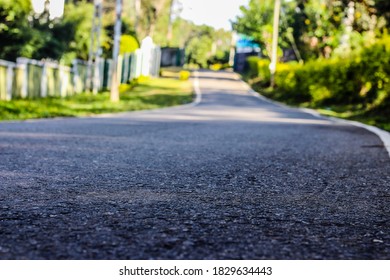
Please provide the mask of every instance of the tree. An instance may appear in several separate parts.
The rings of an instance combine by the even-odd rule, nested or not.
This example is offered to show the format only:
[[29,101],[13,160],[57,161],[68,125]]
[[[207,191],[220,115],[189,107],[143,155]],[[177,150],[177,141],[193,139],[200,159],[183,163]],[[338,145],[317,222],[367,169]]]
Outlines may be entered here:
[[312,59],[322,56],[325,57],[329,57],[334,49],[340,44],[340,38],[342,34],[343,20],[345,16],[345,9],[340,1],[326,0],[328,1],[311,0],[306,1],[301,1],[298,5],[299,13],[296,13],[300,16],[292,16],[293,24],[292,22],[293,27],[297,26],[301,27],[294,32],[294,37],[297,42],[300,49],[303,54],[305,60]]
[[[372,43],[385,27],[386,23],[385,18],[390,16],[388,1],[378,0],[308,0],[298,0],[283,3],[281,14],[279,47],[284,48],[293,48],[295,52],[301,54],[305,60],[321,57],[329,57],[337,52],[345,54],[355,49],[359,49],[368,42]],[[242,12],[233,25],[234,29],[252,37],[260,43],[265,49],[265,55],[269,55],[272,30],[272,16],[273,0],[250,0],[248,7],[241,7]]]
[[137,40],[133,36],[129,35],[123,35],[121,36],[120,45],[120,49],[119,53],[121,54],[134,52],[135,50],[139,48],[139,44]]
[[204,25],[200,26],[194,28],[191,38],[188,42],[185,47],[186,56],[189,63],[193,63],[198,65],[201,67],[207,67],[207,62],[211,55],[212,44],[213,44],[214,31],[211,27]]
[[50,19],[49,14],[47,10],[40,14],[34,14],[30,0],[0,0],[0,41],[2,42],[0,46],[0,57],[9,60],[14,60],[18,57],[24,57],[38,59],[48,58],[61,61],[68,64],[75,58],[88,59],[88,52],[90,41],[90,36],[93,8],[92,4],[84,2],[78,2],[77,4],[69,3],[65,5],[64,16],[60,19]]
[[[65,39],[64,40],[68,46],[63,55],[62,59],[65,63],[69,63],[75,58],[84,60],[88,60],[88,56],[90,44],[90,40],[92,24],[93,10],[93,4],[85,2],[79,2],[81,3],[74,4],[70,3],[65,5],[64,10],[64,15],[62,19],[58,25],[58,30],[63,30],[61,31],[63,34],[59,36]],[[103,29],[102,35],[103,41],[107,38],[105,33]],[[67,37],[64,33],[68,33]]]
[[233,24],[233,28],[239,33],[247,35],[251,37],[256,41],[264,48],[264,55],[268,56],[271,54],[272,34],[273,10],[274,4],[274,0],[250,0],[248,6],[241,6],[240,9],[242,13],[242,16],[238,16]]
[[386,25],[389,29],[390,25],[390,2],[387,0],[376,0],[375,3],[375,7],[377,11],[377,15],[382,17],[385,19]]
[[31,32],[29,18],[32,12],[31,2],[28,0],[0,0],[0,58],[10,60],[16,60],[17,57],[22,56],[30,58],[32,57],[36,49],[35,41],[39,40],[39,34],[36,32]]
[[153,37],[156,30],[156,25],[159,19],[165,14],[167,19],[165,24],[168,28],[168,12],[170,1],[166,0],[141,0],[141,10],[142,16],[139,22],[143,25],[143,30],[138,33],[146,33],[142,35],[145,35]]

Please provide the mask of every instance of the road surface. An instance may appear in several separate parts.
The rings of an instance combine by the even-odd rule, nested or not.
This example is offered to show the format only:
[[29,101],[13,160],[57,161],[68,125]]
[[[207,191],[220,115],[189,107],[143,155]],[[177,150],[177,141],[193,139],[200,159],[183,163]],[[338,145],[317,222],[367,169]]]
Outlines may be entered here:
[[235,74],[226,72],[200,72],[200,88],[203,98],[199,105],[87,118],[72,118],[0,123],[0,259],[390,259],[390,159],[379,138],[364,129],[337,123],[267,102],[253,96]]

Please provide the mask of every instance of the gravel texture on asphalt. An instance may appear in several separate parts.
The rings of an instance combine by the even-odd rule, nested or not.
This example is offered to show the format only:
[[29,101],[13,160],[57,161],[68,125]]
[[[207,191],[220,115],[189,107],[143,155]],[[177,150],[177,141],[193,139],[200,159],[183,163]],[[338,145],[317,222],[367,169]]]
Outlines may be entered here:
[[237,79],[232,72],[200,72],[202,101],[199,105],[97,117],[23,121],[0,123],[0,259],[390,259],[390,159],[379,138],[366,130],[315,117],[297,110],[280,107],[252,96],[243,82]]

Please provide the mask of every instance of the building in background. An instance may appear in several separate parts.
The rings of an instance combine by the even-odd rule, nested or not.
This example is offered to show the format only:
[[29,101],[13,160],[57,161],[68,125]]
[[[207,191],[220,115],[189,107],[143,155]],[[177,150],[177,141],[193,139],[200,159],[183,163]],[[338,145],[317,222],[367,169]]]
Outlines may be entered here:
[[165,47],[161,49],[161,67],[181,67],[184,65],[185,59],[185,50],[181,48]]
[[241,34],[237,34],[237,36],[235,48],[234,66],[234,71],[239,72],[244,72],[247,66],[247,57],[252,56],[261,56],[261,49],[259,44],[257,43],[251,38],[245,35]]

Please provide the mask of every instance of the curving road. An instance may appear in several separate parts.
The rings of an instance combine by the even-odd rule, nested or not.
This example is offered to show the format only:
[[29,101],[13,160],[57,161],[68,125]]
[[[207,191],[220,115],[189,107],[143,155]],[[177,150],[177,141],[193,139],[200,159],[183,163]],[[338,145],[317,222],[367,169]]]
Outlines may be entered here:
[[24,121],[26,122],[0,122],[0,259],[390,259],[390,159],[379,138],[364,129],[340,124],[292,109],[275,105],[252,95],[245,84],[231,72],[200,72],[200,88],[203,100],[198,104],[161,110],[81,118]]

